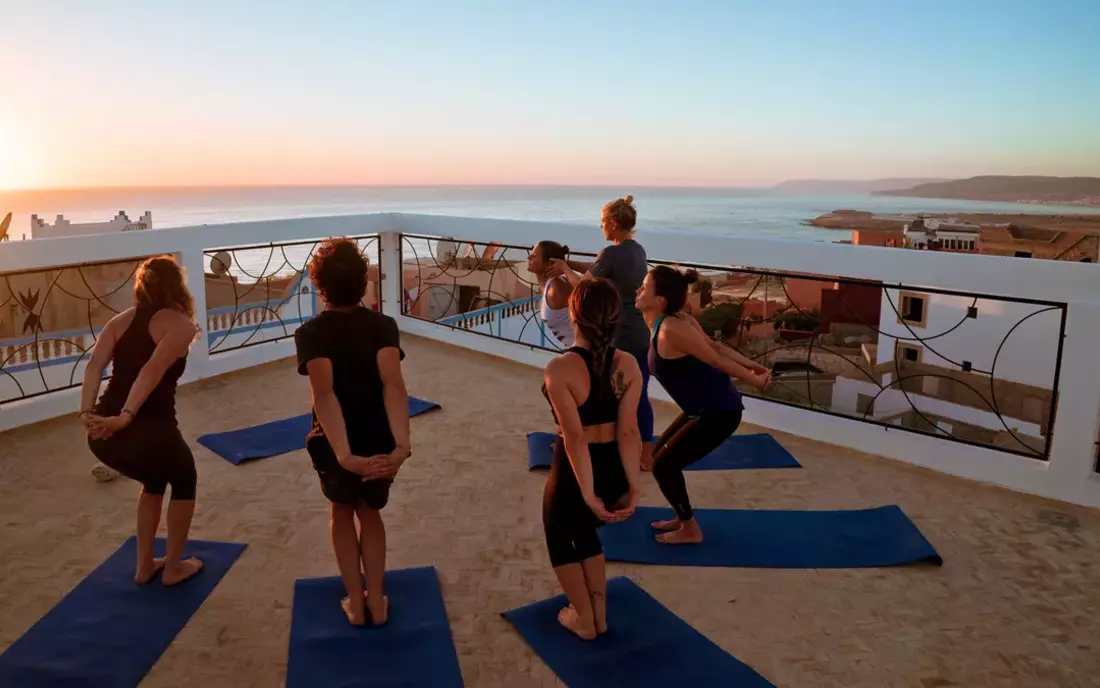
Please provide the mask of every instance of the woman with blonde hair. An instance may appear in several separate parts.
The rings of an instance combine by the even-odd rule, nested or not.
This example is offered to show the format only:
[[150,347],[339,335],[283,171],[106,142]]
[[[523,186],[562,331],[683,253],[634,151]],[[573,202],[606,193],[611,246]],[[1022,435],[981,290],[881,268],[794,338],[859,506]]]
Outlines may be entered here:
[[602,210],[601,227],[605,238],[613,243],[601,250],[592,264],[552,260],[555,273],[562,275],[575,287],[585,277],[607,278],[615,287],[620,297],[620,316],[614,339],[615,347],[632,355],[637,362],[642,376],[642,387],[638,410],[638,424],[643,443],[641,462],[643,470],[648,470],[651,464],[654,415],[648,396],[648,383],[650,376],[648,361],[650,334],[649,329],[635,303],[635,296],[649,270],[645,249],[634,238],[637,215],[632,196],[628,195],[605,204]]
[[[194,302],[185,282],[182,269],[170,256],[146,259],[135,274],[134,306],[110,320],[100,334],[84,374],[80,415],[84,422],[90,449],[103,464],[142,484],[137,511],[137,555],[135,583],[146,584],[163,568],[162,583],[175,585],[197,574],[203,566],[200,559],[182,557],[194,511],[197,476],[193,456],[177,425],[175,402],[176,385],[185,369],[188,351],[200,328],[194,323]],[[171,485],[171,497],[167,511],[167,556],[155,559],[153,549],[167,487]],[[97,399],[103,374],[108,364],[113,364],[112,376],[102,397]]]

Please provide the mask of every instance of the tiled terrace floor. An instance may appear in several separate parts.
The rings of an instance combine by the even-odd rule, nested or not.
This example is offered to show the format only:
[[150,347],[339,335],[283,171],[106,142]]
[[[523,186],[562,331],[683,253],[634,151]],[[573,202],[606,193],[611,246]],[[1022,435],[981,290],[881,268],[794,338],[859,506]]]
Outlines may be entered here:
[[[808,440],[778,435],[805,469],[687,474],[696,506],[821,509],[899,504],[943,555],[945,566],[857,570],[703,569],[610,565],[609,575],[628,575],[693,626],[781,687],[1100,686],[1100,514],[952,478]],[[539,510],[544,477],[525,470],[525,433],[550,427],[538,370],[409,337],[405,368],[411,394],[442,403],[444,410],[412,421],[416,455],[403,470],[387,511],[391,567],[437,566],[466,686],[553,686],[558,680],[498,613],[557,592],[542,540]],[[283,685],[294,579],[336,574],[327,533],[327,509],[303,451],[235,468],[192,442],[197,435],[268,421],[309,410],[307,385],[287,360],[185,387],[179,397],[182,428],[194,447],[200,478],[194,537],[248,542],[248,549],[146,678],[143,686],[264,687]],[[0,435],[0,650],[7,647],[131,534],[135,485],[123,479],[97,485],[78,421],[70,416]],[[644,504],[663,504],[659,492],[647,475]],[[672,420],[671,408],[658,408],[659,424]]]

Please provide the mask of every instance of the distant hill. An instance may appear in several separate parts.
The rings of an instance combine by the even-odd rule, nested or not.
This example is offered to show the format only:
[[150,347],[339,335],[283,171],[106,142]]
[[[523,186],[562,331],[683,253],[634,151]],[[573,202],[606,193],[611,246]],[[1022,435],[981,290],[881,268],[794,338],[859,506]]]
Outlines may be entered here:
[[784,181],[772,188],[778,190],[807,193],[867,193],[897,189],[903,189],[931,182],[944,182],[949,180],[942,178],[886,178],[871,180],[824,180],[812,179]]
[[873,195],[1033,203],[1046,204],[1100,206],[1100,178],[1092,177],[1006,176],[979,176],[967,179],[920,184],[909,188],[900,183],[895,189],[875,191]]

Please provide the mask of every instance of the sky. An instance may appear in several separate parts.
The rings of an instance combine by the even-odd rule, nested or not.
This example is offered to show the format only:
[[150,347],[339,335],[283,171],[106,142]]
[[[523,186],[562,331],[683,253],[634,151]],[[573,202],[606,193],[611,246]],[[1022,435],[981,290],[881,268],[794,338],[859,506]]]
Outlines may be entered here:
[[980,174],[1100,175],[1100,0],[699,0],[571,1],[313,1],[0,0],[0,188],[276,184],[618,184],[758,186],[793,178],[962,177]]

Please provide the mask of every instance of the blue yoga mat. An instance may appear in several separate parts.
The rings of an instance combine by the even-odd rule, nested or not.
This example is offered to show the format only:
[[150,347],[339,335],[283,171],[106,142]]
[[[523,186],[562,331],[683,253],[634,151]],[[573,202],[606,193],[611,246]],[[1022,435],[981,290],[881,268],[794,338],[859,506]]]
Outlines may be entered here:
[[711,686],[729,688],[765,688],[773,685],[755,671],[726,652],[667,609],[629,579],[620,577],[607,581],[608,632],[592,641],[582,641],[559,625],[557,618],[558,611],[568,604],[566,597],[561,595],[507,612],[503,615],[563,682],[571,688],[603,688],[607,686],[660,687],[681,686],[695,688]]
[[[684,470],[695,471],[750,469],[799,468],[800,464],[778,441],[768,434],[747,434],[733,436],[703,459],[689,466]],[[553,433],[537,432],[528,434],[529,470],[548,468],[552,462],[553,447],[556,437]]]
[[432,566],[386,572],[386,593],[390,601],[388,623],[381,627],[352,627],[339,604],[346,593],[340,577],[297,580],[295,584],[286,688],[320,688],[354,686],[415,686],[462,687],[463,682],[436,571]]
[[[143,587],[133,583],[137,541],[132,537],[82,581],[50,611],[0,656],[0,686],[114,688],[137,686],[246,548],[243,544],[191,540],[184,555],[203,559],[204,568],[193,578],[171,587],[161,585],[159,577]],[[165,542],[159,538],[156,543],[156,555],[164,555]]]
[[[236,466],[247,460],[261,459],[292,452],[305,448],[307,435],[311,429],[312,417],[311,413],[254,426],[226,432],[203,435],[198,438],[197,442]],[[410,418],[441,407],[437,404],[409,396],[409,406]]]
[[704,533],[704,542],[696,545],[666,545],[657,543],[649,523],[674,517],[671,508],[640,507],[628,521],[604,526],[599,532],[608,560],[663,565],[778,568],[855,568],[892,566],[924,562],[942,565],[942,558],[899,507],[892,505],[872,509],[844,511],[782,511],[697,509],[693,512]]

